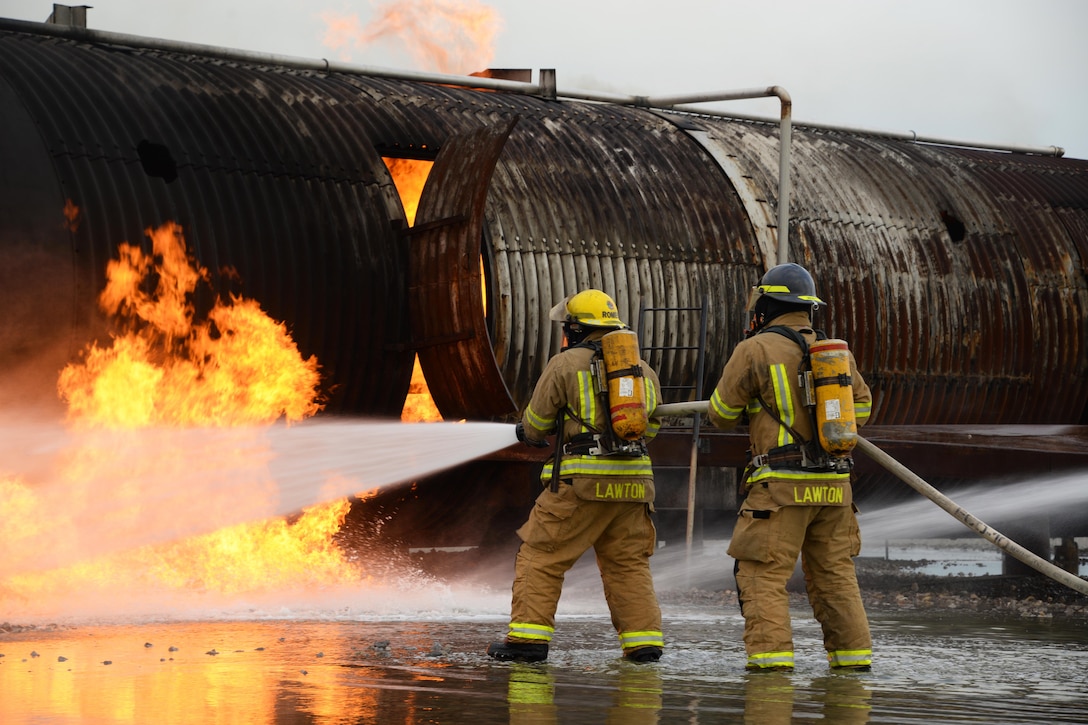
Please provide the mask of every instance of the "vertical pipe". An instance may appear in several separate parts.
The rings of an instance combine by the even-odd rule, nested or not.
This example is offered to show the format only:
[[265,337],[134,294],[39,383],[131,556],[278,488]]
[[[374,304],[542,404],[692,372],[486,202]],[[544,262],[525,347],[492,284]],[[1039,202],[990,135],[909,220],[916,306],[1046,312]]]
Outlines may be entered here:
[[780,131],[779,186],[778,227],[778,264],[783,264],[789,261],[788,256],[789,220],[790,194],[790,154],[792,130],[792,103],[789,93],[777,86],[773,86],[770,90],[775,91],[775,95],[779,97],[781,104]]
[[749,99],[774,96],[780,100],[780,145],[777,232],[778,236],[777,265],[788,261],[789,212],[790,202],[790,152],[792,132],[792,100],[788,92],[778,85],[760,89],[705,93],[694,95],[671,97],[638,97],[634,99],[635,105],[658,108],[674,108],[675,106],[695,103]]

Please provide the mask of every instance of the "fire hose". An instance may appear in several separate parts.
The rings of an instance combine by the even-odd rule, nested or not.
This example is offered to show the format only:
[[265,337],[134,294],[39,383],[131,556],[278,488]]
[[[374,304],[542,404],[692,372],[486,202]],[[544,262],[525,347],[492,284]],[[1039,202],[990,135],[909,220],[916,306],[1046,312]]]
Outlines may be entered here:
[[[871,442],[858,435],[857,447],[877,463],[936,504],[973,531],[1021,562],[1052,579],[1080,593],[1088,595],[1088,581],[1062,569],[1043,559],[985,523],[964,509]],[[710,401],[693,401],[694,402],[664,404],[657,407],[654,416],[679,416],[706,413]]]

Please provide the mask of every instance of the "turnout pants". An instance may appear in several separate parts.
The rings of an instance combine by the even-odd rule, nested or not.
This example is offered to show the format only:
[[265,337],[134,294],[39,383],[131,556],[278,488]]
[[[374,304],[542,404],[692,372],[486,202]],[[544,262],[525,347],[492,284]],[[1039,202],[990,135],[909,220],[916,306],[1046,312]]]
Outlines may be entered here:
[[517,554],[515,576],[512,587],[512,605],[509,641],[549,642],[554,631],[556,611],[565,574],[589,548],[593,547],[612,621],[624,651],[647,645],[663,646],[660,609],[655,594],[649,560],[656,546],[656,534],[646,503],[589,501],[578,498],[571,485],[561,484],[556,494],[547,488],[540,494],[527,521],[517,532],[523,542]]
[[793,642],[786,585],[800,555],[809,599],[815,617],[821,626],[830,666],[868,665],[871,661],[871,638],[852,559],[860,552],[860,533],[853,506],[776,506],[766,488],[756,485],[750,492],[742,508],[728,553],[736,560],[735,571],[739,599],[745,622],[744,638],[749,668],[793,667]]

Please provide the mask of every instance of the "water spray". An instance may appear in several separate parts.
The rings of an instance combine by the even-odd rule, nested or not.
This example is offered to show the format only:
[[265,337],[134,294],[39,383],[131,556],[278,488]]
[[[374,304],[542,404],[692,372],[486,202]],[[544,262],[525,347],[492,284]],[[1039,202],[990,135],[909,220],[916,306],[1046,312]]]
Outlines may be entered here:
[[[939,506],[970,529],[1013,557],[1050,578],[1078,592],[1088,595],[1088,581],[1072,574],[1039,557],[1019,544],[988,525],[957,504],[874,444],[859,436],[856,446],[873,460]],[[707,413],[709,401],[692,401],[694,402],[665,404],[657,407],[655,416],[678,416]]]

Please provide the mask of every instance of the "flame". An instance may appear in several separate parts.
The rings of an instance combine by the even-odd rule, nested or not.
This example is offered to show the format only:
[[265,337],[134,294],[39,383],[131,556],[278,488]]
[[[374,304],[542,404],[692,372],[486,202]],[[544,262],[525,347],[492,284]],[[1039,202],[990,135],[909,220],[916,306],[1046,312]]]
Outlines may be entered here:
[[385,163],[391,174],[403,207],[409,226],[414,225],[416,213],[422,191],[433,165],[433,161],[401,158],[383,158]]
[[71,233],[75,233],[78,229],[79,223],[79,208],[71,199],[67,199],[65,205],[63,212],[66,222],[65,226]]
[[[268,318],[254,301],[232,297],[229,303],[217,301],[204,322],[195,321],[191,297],[199,282],[208,280],[208,271],[190,264],[180,226],[170,223],[147,232],[153,243],[153,254],[145,254],[137,245],[121,244],[118,258],[107,265],[107,284],[98,301],[105,312],[129,320],[134,330],[115,338],[107,349],[92,343],[82,364],[68,365],[61,373],[57,388],[68,405],[69,419],[79,426],[118,428],[157,425],[247,425],[272,423],[281,416],[295,422],[315,414],[321,407],[317,401],[319,376],[316,358],[303,360],[283,325]],[[146,280],[158,276],[154,292],[144,291]]]
[[[118,591],[168,591],[231,596],[363,581],[367,575],[332,542],[349,508],[346,498],[310,508],[291,520],[265,518],[257,523],[217,527],[220,511],[224,520],[258,520],[268,494],[264,460],[205,461],[167,431],[201,426],[223,428],[221,455],[244,455],[243,439],[280,420],[290,423],[313,415],[321,409],[318,360],[303,358],[282,324],[269,319],[256,302],[237,297],[217,301],[204,319],[197,320],[191,296],[210,274],[188,257],[181,227],[168,223],[148,231],[153,253],[123,243],[107,268],[107,282],[98,303],[120,327],[109,346],[89,345],[80,362],[68,365],[59,376],[58,391],[68,405],[68,426],[82,434],[81,446],[62,455],[61,486],[32,486],[17,477],[0,478],[0,522],[12,555],[0,567],[0,605],[19,601],[20,613],[88,603],[97,594],[116,607]],[[159,504],[163,500],[196,500],[206,535],[96,556],[95,539],[102,533],[168,529],[189,512],[185,507]],[[164,491],[146,488],[146,481],[166,482],[177,471],[189,472],[190,491]],[[139,448],[144,458],[117,472],[117,447]],[[123,431],[166,429],[162,438],[126,436]],[[42,571],[50,555],[63,565]]]
[[401,0],[378,6],[374,19],[363,28],[356,14],[346,15],[326,10],[319,15],[327,27],[324,42],[326,46],[338,52],[343,60],[351,60],[351,48],[362,49],[377,41],[395,38],[403,43],[419,68],[443,73],[464,74],[491,66],[494,39],[502,27],[501,19],[493,8],[474,0]]
[[401,420],[405,422],[433,422],[442,421],[443,419],[430,393],[428,385],[424,376],[417,356],[415,360],[409,391],[401,415]]
[[[390,172],[399,195],[409,226],[414,225],[420,197],[434,162],[423,160],[387,157],[383,159]],[[408,394],[400,419],[405,422],[434,422],[443,420],[440,412],[434,402],[417,356],[414,361],[412,377]],[[484,262],[481,255],[480,261],[481,281],[485,310],[486,312],[486,285],[484,281]]]
[[[414,225],[416,213],[422,191],[433,164],[432,161],[400,158],[384,158],[398,192],[409,226]],[[431,395],[417,356],[414,361],[412,377],[409,390],[400,419],[405,422],[434,422],[443,420]]]

